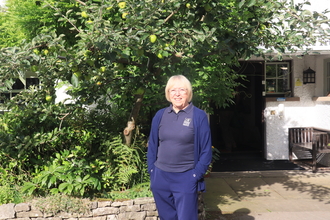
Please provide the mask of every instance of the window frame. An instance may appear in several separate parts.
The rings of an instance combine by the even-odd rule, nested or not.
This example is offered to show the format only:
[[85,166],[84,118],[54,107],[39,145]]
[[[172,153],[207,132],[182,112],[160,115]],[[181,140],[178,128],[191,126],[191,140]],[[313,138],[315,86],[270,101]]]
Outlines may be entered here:
[[330,58],[324,60],[324,77],[323,75],[324,79],[324,95],[326,96],[330,94]]
[[[291,62],[289,61],[280,61],[276,62],[265,62],[264,69],[264,88],[265,96],[272,96],[285,97],[292,96],[292,82],[291,77],[292,73],[291,68]],[[267,66],[271,66],[269,65],[275,65],[275,76],[271,76],[267,75]],[[286,87],[283,92],[279,92],[279,80],[283,80],[287,80],[285,87]],[[269,80],[275,80],[274,91],[275,92],[269,92],[269,86],[267,85]],[[286,65],[287,69],[285,74],[284,75],[285,77],[279,73],[280,65]]]
[[[23,78],[18,78],[14,79],[17,81],[13,84],[13,87],[17,86],[19,84],[23,84],[19,86],[23,87],[21,88],[15,88],[9,89],[5,91],[1,91],[0,94],[2,96],[3,96],[7,97],[5,98],[10,100],[11,99],[21,92],[22,91],[31,89],[30,88],[30,86],[40,86],[40,80],[38,77],[31,75],[30,75]],[[35,79],[31,81],[36,81],[37,83],[38,84],[32,83],[27,83],[27,79]],[[3,104],[4,102],[5,101],[0,99],[0,104]]]

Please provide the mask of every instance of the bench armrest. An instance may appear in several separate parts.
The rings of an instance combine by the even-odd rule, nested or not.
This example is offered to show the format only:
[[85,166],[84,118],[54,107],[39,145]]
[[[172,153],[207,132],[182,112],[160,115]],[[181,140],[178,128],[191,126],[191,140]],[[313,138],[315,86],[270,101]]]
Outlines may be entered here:
[[326,132],[317,132],[313,134],[313,150],[315,149],[317,152],[325,150],[329,150],[330,152],[330,144],[329,146],[330,140],[330,134]]

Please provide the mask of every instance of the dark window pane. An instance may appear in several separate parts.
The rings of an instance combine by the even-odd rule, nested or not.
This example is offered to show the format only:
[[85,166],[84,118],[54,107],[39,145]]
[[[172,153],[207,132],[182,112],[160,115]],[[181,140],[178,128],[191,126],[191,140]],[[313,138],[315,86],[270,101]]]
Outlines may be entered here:
[[266,65],[266,74],[267,78],[274,77],[276,77],[276,65],[274,64],[268,64],[270,65]]
[[35,85],[35,86],[39,85],[39,79],[37,78],[26,78],[26,88],[28,89],[31,87],[29,86]]
[[280,93],[286,92],[286,81],[288,80],[279,79],[278,82],[278,91],[276,92],[282,92]]
[[17,90],[24,89],[24,85],[21,81],[20,79],[16,79],[14,85],[13,83],[12,89]]
[[290,72],[289,63],[277,62],[279,63],[266,63],[266,71],[265,75],[266,83],[266,93],[270,94],[275,93],[280,94],[284,94],[289,91],[290,91]]
[[271,80],[266,80],[266,92],[269,93],[275,93],[276,89],[275,91],[276,87],[276,80],[274,79],[269,79]]
[[11,98],[19,94],[20,93],[11,93]]
[[289,74],[287,65],[279,65],[278,68],[279,66],[278,71],[278,77],[282,77],[283,78],[288,77],[288,72]]

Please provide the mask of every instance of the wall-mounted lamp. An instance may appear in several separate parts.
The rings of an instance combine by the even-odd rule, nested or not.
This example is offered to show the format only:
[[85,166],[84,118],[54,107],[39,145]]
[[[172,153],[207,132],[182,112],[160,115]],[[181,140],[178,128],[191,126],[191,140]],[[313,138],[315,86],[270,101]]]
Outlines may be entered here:
[[303,82],[304,84],[311,83],[315,83],[315,76],[316,72],[309,67],[307,70],[303,71]]

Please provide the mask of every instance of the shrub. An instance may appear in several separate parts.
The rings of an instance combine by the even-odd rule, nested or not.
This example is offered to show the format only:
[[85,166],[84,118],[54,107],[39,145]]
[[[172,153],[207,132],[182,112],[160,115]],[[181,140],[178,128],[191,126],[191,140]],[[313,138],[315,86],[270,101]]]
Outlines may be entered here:
[[0,168],[0,205],[10,203],[19,203],[24,201],[24,199],[23,195],[20,191],[20,188],[18,178],[14,175],[6,170],[2,168]]
[[133,188],[122,191],[112,191],[108,193],[102,195],[102,198],[114,200],[114,201],[119,200],[126,200],[138,198],[147,197],[151,197],[153,196],[149,186],[150,184],[149,182],[145,182],[134,186]]
[[[85,197],[91,197],[99,195],[103,192],[117,191],[129,189],[135,185],[149,180],[146,172],[145,153],[141,145],[136,142],[131,146],[127,146],[123,144],[120,135],[110,141],[106,141],[100,145],[97,151],[93,150],[89,151],[85,146],[84,142],[74,148],[70,150],[64,150],[55,154],[55,157],[49,162],[39,171],[34,173],[32,181],[26,182],[21,190],[29,195],[45,195],[49,193],[55,195],[59,193],[67,195]],[[85,137],[81,139],[86,140],[92,135],[87,132],[83,132]]]
[[45,213],[52,214],[54,215],[61,212],[72,213],[87,213],[89,209],[90,200],[77,198],[61,194],[57,194],[55,195],[50,195],[46,197],[42,197],[36,198],[31,201],[32,205],[39,209],[41,211]]

